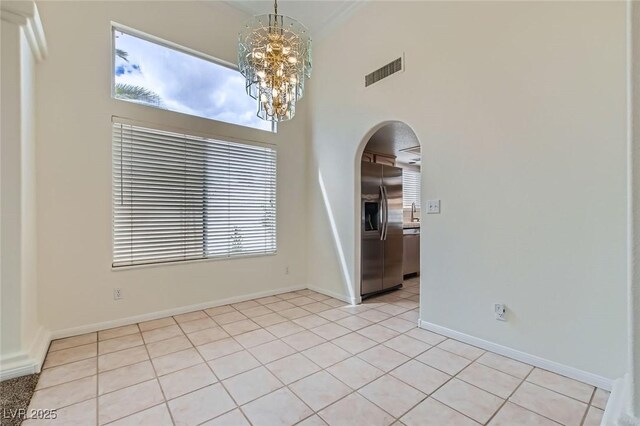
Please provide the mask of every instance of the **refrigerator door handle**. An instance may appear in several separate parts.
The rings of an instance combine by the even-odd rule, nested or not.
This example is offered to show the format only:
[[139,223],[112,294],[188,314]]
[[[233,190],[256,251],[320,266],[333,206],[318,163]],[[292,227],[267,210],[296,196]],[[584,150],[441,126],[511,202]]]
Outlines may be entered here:
[[385,195],[384,188],[383,186],[380,186],[381,205],[380,224],[380,240],[384,240],[385,238],[385,233],[386,219],[387,221],[386,214],[386,199]]
[[384,217],[385,221],[384,226],[384,236],[383,240],[386,240],[387,238],[388,225],[389,215],[388,196],[386,186],[382,186],[383,195],[384,203]]

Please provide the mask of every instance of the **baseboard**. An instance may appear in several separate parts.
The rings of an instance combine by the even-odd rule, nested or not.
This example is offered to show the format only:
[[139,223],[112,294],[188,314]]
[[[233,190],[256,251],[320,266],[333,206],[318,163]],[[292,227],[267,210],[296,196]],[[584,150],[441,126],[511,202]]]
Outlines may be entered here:
[[596,386],[605,390],[611,390],[613,382],[611,379],[588,372],[530,354],[505,346],[501,345],[460,332],[425,321],[419,320],[419,327],[465,343],[520,361],[558,374]]
[[609,397],[604,413],[601,424],[603,426],[636,426],[640,425],[640,419],[631,417],[628,412],[629,400],[629,376],[628,374],[623,377],[616,380],[613,384],[613,388]]
[[40,372],[43,363],[51,340],[51,333],[41,325],[35,335],[29,348],[28,352],[21,352],[10,355],[0,360],[0,381]]
[[51,339],[58,339],[113,328],[180,314],[240,302],[263,297],[271,296],[288,292],[306,289],[307,285],[298,285],[259,292],[201,303],[164,310],[117,319],[53,331],[51,334]]
[[312,286],[307,286],[308,289],[325,295],[345,302],[353,305],[361,303],[361,298],[356,296],[352,298],[323,288]]

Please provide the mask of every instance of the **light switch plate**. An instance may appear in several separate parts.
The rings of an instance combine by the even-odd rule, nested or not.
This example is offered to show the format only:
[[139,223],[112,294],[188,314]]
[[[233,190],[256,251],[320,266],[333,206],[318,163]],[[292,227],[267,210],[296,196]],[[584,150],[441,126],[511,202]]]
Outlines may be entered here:
[[439,214],[440,212],[440,200],[428,200],[427,203],[427,213],[430,214]]

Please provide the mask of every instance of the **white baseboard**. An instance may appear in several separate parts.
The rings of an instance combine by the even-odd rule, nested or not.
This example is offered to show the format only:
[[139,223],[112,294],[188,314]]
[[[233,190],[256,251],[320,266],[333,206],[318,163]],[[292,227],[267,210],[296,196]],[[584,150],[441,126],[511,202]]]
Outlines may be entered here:
[[616,380],[613,384],[613,388],[608,400],[601,423],[602,426],[636,426],[640,425],[640,419],[631,417],[628,412],[629,402],[629,376],[628,374],[623,377]]
[[345,295],[334,292],[323,288],[312,286],[307,286],[308,289],[345,302],[353,305],[361,303],[361,298],[357,296],[352,298]]
[[605,390],[611,390],[613,382],[611,379],[588,372],[569,366],[549,360],[482,339],[425,321],[419,320],[419,327],[465,343],[520,361],[555,373],[596,386]]
[[195,311],[233,303],[237,303],[253,299],[275,295],[288,292],[306,289],[307,285],[299,285],[269,290],[201,303],[164,310],[117,319],[58,330],[51,332],[51,339],[58,339],[98,331],[137,323]]
[[0,360],[0,381],[40,372],[45,357],[51,340],[51,333],[41,325],[35,335],[29,348],[28,352],[20,352],[9,355]]

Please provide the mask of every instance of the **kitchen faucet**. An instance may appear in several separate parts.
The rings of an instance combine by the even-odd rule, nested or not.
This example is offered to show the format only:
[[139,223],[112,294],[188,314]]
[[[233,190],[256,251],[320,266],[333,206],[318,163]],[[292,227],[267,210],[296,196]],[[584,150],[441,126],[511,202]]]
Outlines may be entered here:
[[411,209],[411,222],[419,222],[420,218],[419,217],[415,217],[415,213],[417,213],[416,203],[414,202],[412,202]]

